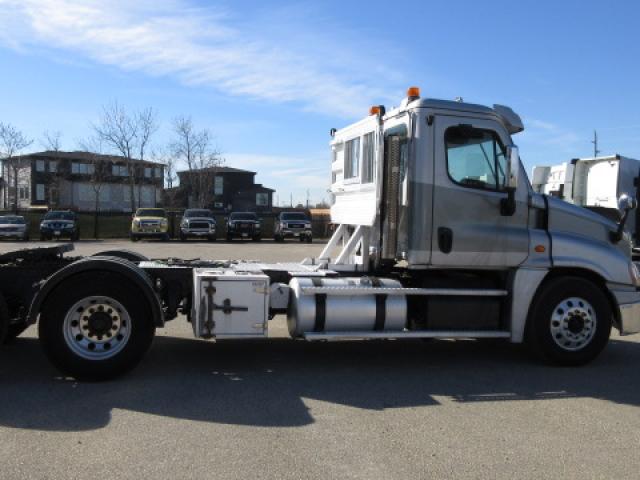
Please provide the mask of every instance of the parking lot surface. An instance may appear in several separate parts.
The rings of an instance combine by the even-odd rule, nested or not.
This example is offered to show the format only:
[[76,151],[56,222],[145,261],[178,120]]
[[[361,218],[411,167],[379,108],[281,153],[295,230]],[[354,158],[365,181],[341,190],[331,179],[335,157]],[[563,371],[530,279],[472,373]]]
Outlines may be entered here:
[[[521,347],[494,341],[387,341],[308,344],[287,339],[284,319],[278,316],[270,326],[270,341],[229,341],[215,343],[193,339],[186,318],[180,317],[158,332],[154,346],[140,366],[128,376],[108,383],[79,383],[59,376],[41,353],[33,327],[12,345],[0,348],[0,478],[266,478],[270,479],[557,478],[638,478],[640,470],[640,374],[640,338],[614,338],[599,360],[583,368],[553,368],[536,362]],[[85,255],[116,248],[127,248],[155,257],[260,259],[266,261],[292,261],[319,254],[322,244],[233,243],[78,242],[74,254]],[[28,245],[0,243],[0,252]]]

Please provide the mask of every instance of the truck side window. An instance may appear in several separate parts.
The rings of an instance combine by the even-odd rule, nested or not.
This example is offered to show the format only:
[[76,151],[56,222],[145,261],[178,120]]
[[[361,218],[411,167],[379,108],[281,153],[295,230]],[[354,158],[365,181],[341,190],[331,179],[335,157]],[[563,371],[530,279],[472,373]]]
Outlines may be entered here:
[[503,190],[505,185],[505,173],[506,163],[505,150],[497,134],[493,131],[477,129],[464,125],[446,129],[445,138],[447,157],[447,167],[450,178],[455,182],[466,187],[493,190]]
[[346,179],[359,177],[360,153],[360,137],[356,138],[346,142],[345,147],[345,154],[344,177]]

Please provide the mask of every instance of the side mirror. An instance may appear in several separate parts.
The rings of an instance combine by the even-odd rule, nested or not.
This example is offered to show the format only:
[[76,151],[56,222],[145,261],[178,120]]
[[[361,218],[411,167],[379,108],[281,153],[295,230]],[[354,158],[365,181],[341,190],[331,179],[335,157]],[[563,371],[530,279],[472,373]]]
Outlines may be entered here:
[[507,147],[507,166],[505,174],[506,176],[506,188],[516,189],[518,185],[518,181],[520,172],[520,163],[519,150],[516,145],[512,145]]
[[505,186],[507,197],[502,199],[500,205],[500,212],[502,216],[510,216],[514,215],[516,210],[515,191],[518,185],[519,174],[520,170],[520,162],[518,146],[512,145],[507,147],[506,158]]
[[637,200],[626,193],[622,193],[618,200],[618,209],[623,213],[629,210],[633,210],[633,209],[637,208]]
[[625,193],[622,193],[618,200],[618,207],[622,215],[617,227],[616,231],[610,233],[610,238],[613,243],[617,243],[622,240],[625,226],[628,216],[629,212],[637,207],[637,203],[636,199]]

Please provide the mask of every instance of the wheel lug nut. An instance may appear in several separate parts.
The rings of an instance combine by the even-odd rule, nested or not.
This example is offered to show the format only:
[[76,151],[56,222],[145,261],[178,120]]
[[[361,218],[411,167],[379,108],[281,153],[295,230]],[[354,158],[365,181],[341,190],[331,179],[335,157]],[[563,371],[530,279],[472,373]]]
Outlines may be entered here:
[[77,334],[75,338],[76,340],[77,341],[81,341],[83,340],[83,336],[79,334],[78,335]]

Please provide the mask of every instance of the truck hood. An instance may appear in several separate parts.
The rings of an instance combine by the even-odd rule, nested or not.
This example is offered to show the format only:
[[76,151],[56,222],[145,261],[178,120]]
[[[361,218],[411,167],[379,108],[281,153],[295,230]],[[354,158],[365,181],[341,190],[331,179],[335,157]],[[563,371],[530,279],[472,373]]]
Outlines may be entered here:
[[557,232],[571,235],[600,243],[606,244],[630,256],[631,254],[631,240],[630,235],[626,231],[621,241],[613,244],[610,239],[611,232],[615,232],[618,224],[599,214],[582,207],[574,205],[554,197],[547,197],[549,210],[548,215],[550,232]]

